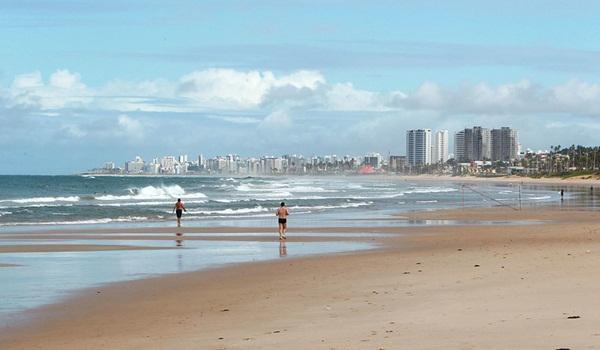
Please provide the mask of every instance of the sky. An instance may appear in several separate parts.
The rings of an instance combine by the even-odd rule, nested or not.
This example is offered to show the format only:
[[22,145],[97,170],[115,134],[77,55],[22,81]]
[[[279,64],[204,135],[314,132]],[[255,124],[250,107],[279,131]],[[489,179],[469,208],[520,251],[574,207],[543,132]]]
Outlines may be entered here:
[[597,145],[600,128],[600,20],[600,1],[376,1],[260,1],[142,1],[0,0],[0,174],[70,174],[98,167],[111,160],[120,164],[139,155],[148,160],[166,155],[211,156],[234,153],[243,156],[302,154],[362,155],[371,152],[400,155],[405,153],[405,130],[415,128],[448,129],[451,133],[477,125],[490,128],[505,126],[517,127],[523,149],[549,149],[551,145]]

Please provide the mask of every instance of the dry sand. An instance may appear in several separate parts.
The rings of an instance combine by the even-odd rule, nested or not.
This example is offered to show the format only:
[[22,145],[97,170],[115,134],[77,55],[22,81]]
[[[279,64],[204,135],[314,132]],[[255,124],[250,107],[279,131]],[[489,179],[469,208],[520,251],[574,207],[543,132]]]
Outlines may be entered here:
[[520,183],[527,184],[558,186],[576,186],[581,187],[600,186],[600,177],[587,175],[570,177],[565,179],[558,177],[550,177],[534,178],[514,175],[486,177],[472,176],[429,175],[389,175],[388,177],[396,179],[400,179],[408,181],[445,181],[467,183],[512,183],[516,184]]
[[404,234],[375,238],[384,247],[371,251],[272,261],[122,283],[84,291],[70,300],[31,311],[33,322],[0,332],[0,348],[5,349],[555,349],[559,348],[584,349],[600,348],[600,283],[595,276],[600,269],[600,212],[535,209],[514,213],[510,209],[494,208],[413,214],[410,219],[461,219],[504,220],[515,216],[522,220],[547,220],[545,224],[486,226],[435,226],[420,228],[382,228],[381,231]]

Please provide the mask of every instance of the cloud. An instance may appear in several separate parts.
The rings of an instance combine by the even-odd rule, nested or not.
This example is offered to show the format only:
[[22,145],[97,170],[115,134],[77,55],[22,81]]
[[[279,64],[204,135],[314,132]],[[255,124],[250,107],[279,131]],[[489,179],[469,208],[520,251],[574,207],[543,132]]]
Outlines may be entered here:
[[16,106],[38,108],[42,110],[46,110],[89,106],[93,99],[93,92],[86,85],[81,82],[79,74],[70,72],[67,70],[58,70],[50,76],[49,83],[44,82],[42,75],[39,71],[23,74],[16,76],[9,91],[11,105]]
[[284,130],[289,129],[292,125],[292,118],[290,117],[289,112],[281,110],[277,110],[267,115],[259,124],[259,128],[269,130]]
[[126,115],[120,115],[117,120],[117,124],[120,132],[126,137],[134,139],[142,139],[144,136],[145,130],[141,122]]
[[[600,116],[600,84],[574,80],[548,87],[539,85],[527,80],[494,85],[485,82],[446,87],[430,81],[425,82],[411,91],[370,91],[355,87],[351,82],[329,84],[320,72],[304,70],[277,75],[270,71],[241,71],[230,69],[208,69],[189,73],[174,81],[163,79],[149,80],[140,82],[116,80],[97,87],[90,87],[83,83],[80,75],[66,70],[59,70],[50,75],[47,83],[38,71],[15,76],[11,86],[0,91],[4,96],[4,103],[8,106],[31,108],[46,112],[74,109],[94,111],[169,113],[216,113],[220,115],[265,111],[270,112],[277,110],[338,111],[368,111],[372,112],[403,111],[437,111],[446,115],[469,114],[481,114],[492,115],[505,114],[522,115],[534,113],[557,113],[592,116]],[[252,119],[238,119],[228,121],[253,123]]]
[[230,69],[209,69],[202,71],[196,71],[181,77],[177,89],[179,96],[186,98],[196,105],[207,108],[227,108],[234,109],[253,108],[259,106],[270,89],[274,88],[291,87],[298,89],[306,88],[313,89],[318,85],[325,82],[323,77],[318,72],[300,71],[277,78],[271,71],[254,71],[242,72]]

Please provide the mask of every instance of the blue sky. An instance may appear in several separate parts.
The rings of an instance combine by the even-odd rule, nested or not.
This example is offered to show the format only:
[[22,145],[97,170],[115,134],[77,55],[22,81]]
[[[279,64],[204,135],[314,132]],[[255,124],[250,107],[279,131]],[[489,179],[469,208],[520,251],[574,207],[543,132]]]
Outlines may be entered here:
[[243,155],[298,153],[359,154],[373,152],[404,154],[404,130],[417,127],[446,128],[452,132],[471,125],[518,127],[523,146],[541,150],[553,144],[596,144],[600,112],[600,22],[596,17],[600,4],[592,1],[454,1],[450,2],[402,1],[74,1],[0,0],[0,173],[70,173],[90,168],[111,160],[120,163],[139,154],[146,158],[178,153],[211,155],[234,152]]

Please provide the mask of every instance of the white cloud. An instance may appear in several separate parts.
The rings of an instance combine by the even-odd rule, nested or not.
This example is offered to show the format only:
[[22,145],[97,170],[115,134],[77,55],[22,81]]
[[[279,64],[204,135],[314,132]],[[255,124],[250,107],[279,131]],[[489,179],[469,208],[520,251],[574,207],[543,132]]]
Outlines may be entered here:
[[87,132],[81,129],[79,126],[75,125],[65,125],[61,128],[65,133],[71,137],[76,138],[82,138],[86,136],[87,136]]
[[575,113],[587,113],[596,115],[600,115],[600,84],[588,83],[575,80],[572,80],[562,85],[556,86],[551,89],[551,93],[556,105],[560,107],[563,112],[571,111]]
[[324,107],[331,110],[338,111],[351,111],[374,110],[383,110],[384,106],[380,104],[379,98],[379,94],[368,91],[355,89],[351,83],[346,83],[344,84],[336,84],[332,86],[326,91],[325,96],[326,105]]
[[41,72],[35,71],[36,72],[27,73],[16,76],[14,80],[12,85],[12,89],[21,90],[19,89],[37,88],[43,86],[43,84]]
[[38,71],[17,76],[14,80],[9,93],[10,97],[11,105],[18,106],[23,106],[32,108],[36,107],[43,110],[68,108],[89,106],[92,101],[92,91],[87,88],[80,80],[79,74],[73,74],[66,70],[58,70],[50,76],[50,84],[46,84],[43,79],[42,74]]
[[290,128],[292,125],[292,119],[287,111],[278,110],[269,114],[260,122],[259,127],[263,129],[276,130],[284,130]]
[[[486,83],[466,84],[453,87],[445,87],[433,82],[425,82],[413,90],[384,92],[359,89],[349,82],[329,84],[320,72],[303,70],[277,75],[269,71],[242,71],[230,69],[208,69],[189,73],[174,81],[160,79],[137,82],[118,80],[93,88],[84,84],[80,74],[66,70],[59,70],[51,74],[47,83],[39,71],[16,76],[11,86],[1,91],[5,107],[21,106],[45,112],[57,112],[63,109],[75,108],[92,111],[178,113],[215,113],[226,116],[228,111],[237,113],[287,110],[345,112],[434,111],[446,116],[455,115],[498,115],[565,114],[583,116],[600,116],[600,84],[574,80],[554,86],[546,87],[525,80],[496,85]],[[256,119],[238,115],[232,118],[222,120],[234,123],[257,123]]]
[[179,82],[177,90],[179,96],[187,98],[193,103],[200,107],[211,108],[224,108],[235,109],[254,108],[259,106],[270,89],[287,86],[302,88],[314,89],[325,81],[320,73],[308,71],[300,71],[277,78],[271,71],[260,72],[256,71],[242,72],[230,69],[209,69],[202,71],[196,71],[182,77]]
[[136,139],[142,138],[144,135],[144,129],[141,122],[126,115],[120,115],[117,122],[119,129],[121,133],[125,134],[125,136],[130,137]]
[[50,76],[50,84],[55,87],[65,89],[69,89],[77,87],[82,89],[83,85],[80,80],[80,75],[77,73],[71,73],[67,70],[58,70]]

